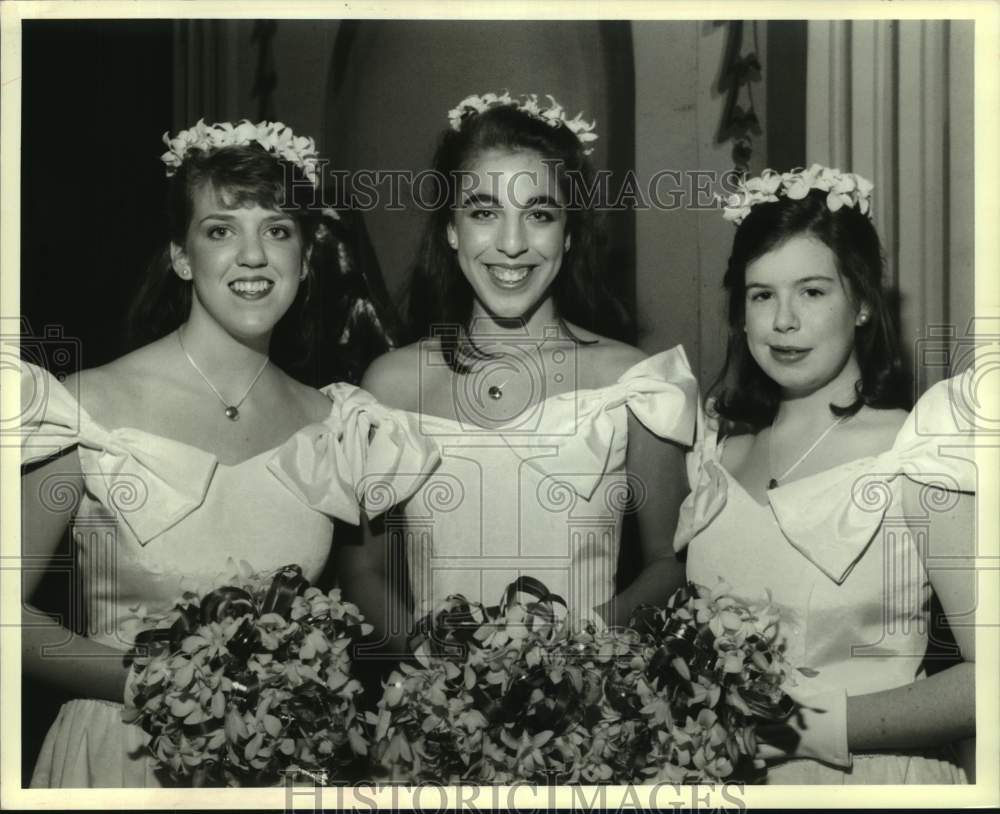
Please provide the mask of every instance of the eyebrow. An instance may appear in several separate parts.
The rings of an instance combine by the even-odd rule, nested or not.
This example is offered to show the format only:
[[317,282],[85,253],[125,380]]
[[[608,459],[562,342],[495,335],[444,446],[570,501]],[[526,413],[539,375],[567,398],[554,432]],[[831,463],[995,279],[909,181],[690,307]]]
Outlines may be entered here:
[[[234,215],[223,212],[212,212],[200,219],[199,224],[209,220],[220,220],[226,222],[234,222],[239,219]],[[264,222],[269,222],[289,220],[293,220],[292,215],[285,213],[276,213],[263,218]]]
[[473,192],[466,195],[463,200],[462,206],[485,206],[496,207],[500,206],[499,200],[489,193],[477,193]]
[[539,196],[535,196],[529,199],[526,205],[527,208],[538,206],[556,208],[562,208],[562,206],[556,199],[549,195],[541,195]]
[[[812,275],[805,277],[794,280],[793,285],[798,285],[809,282],[816,281],[834,282],[834,278],[827,275]],[[764,288],[771,287],[767,284],[763,283],[754,283],[753,282],[745,284],[745,289],[756,288]]]
[[[463,206],[474,206],[501,207],[500,201],[495,197],[488,193],[470,193],[463,200]],[[562,206],[556,199],[549,195],[539,195],[531,197],[527,200],[522,208],[526,209],[538,206],[554,208],[562,208]]]

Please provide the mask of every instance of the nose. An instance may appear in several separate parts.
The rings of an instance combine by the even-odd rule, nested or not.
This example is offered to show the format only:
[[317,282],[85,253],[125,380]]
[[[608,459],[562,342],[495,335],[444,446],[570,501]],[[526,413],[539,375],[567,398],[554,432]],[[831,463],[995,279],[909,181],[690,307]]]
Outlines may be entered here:
[[256,268],[267,264],[267,257],[260,237],[255,233],[251,233],[242,237],[239,247],[237,258],[237,263],[241,266]]
[[527,247],[524,226],[521,218],[517,215],[504,218],[498,249],[509,257],[515,257],[523,253]]
[[793,299],[789,297],[778,297],[773,324],[774,330],[781,333],[797,330],[799,326],[799,319],[793,303]]

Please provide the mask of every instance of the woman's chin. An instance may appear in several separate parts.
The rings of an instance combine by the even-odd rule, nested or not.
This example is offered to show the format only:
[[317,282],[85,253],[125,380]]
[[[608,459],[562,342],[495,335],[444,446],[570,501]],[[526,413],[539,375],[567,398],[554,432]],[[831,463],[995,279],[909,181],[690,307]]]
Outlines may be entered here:
[[522,296],[513,296],[491,297],[486,301],[479,300],[485,314],[494,321],[508,323],[524,323],[530,320],[544,306],[548,299],[544,294],[540,296],[529,292]]

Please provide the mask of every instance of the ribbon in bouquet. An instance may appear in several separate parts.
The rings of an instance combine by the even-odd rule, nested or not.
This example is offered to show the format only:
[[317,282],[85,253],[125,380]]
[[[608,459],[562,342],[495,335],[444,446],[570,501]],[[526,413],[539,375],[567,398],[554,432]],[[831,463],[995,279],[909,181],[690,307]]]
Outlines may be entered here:
[[288,565],[270,575],[247,578],[245,586],[224,585],[199,598],[189,594],[171,611],[171,624],[140,633],[129,656],[137,665],[136,691],[125,711],[125,720],[137,722],[151,735],[150,748],[160,767],[177,780],[198,775],[212,782],[276,782],[281,775],[328,778],[368,749],[353,700],[361,685],[350,676],[349,641],[367,632],[356,607],[340,601],[338,590],[326,594],[311,586],[297,565]]

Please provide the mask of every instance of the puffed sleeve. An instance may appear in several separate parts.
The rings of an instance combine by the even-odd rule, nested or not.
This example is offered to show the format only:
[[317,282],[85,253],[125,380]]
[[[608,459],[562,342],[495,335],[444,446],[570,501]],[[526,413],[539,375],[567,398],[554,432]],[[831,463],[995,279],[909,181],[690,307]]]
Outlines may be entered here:
[[49,457],[79,443],[83,426],[93,424],[79,403],[59,380],[46,370],[28,362],[20,361],[20,425],[22,464],[30,464]]
[[[660,437],[674,441],[689,448],[694,440],[698,400],[698,385],[682,346],[678,345],[644,360],[626,371],[619,379],[619,385],[628,408],[645,427]],[[613,406],[613,401],[607,406]]]
[[[555,435],[519,436],[512,447],[530,466],[546,476],[565,483],[584,498],[589,500],[606,472],[623,465],[629,439],[621,421],[616,421],[613,411],[624,405],[648,430],[661,437],[689,447],[693,441],[698,394],[697,383],[681,345],[641,361],[623,373],[615,384],[598,390],[573,392],[558,397],[558,403],[564,406],[571,401],[579,430],[576,435]],[[558,454],[541,456],[532,454],[532,444],[558,449]]]
[[321,390],[332,402],[331,413],[325,421],[305,428],[283,445],[268,462],[268,468],[281,482],[308,505],[338,519],[358,524],[362,507],[369,516],[378,516],[414,493],[440,461],[437,446],[420,431],[415,414],[386,407],[365,390],[345,383],[336,383]]
[[145,545],[187,516],[202,504],[217,466],[217,459],[212,455],[180,442],[128,428],[109,431],[94,421],[76,398],[50,373],[29,363],[21,363],[21,401],[22,463],[33,463],[72,446],[78,446],[84,480],[88,489],[100,503],[113,512],[128,526],[140,544]]
[[960,376],[935,384],[918,402],[898,433],[891,449],[877,456],[856,461],[769,491],[768,497],[779,526],[790,543],[835,582],[842,583],[878,532],[894,491],[900,488],[900,476],[948,491],[975,492],[976,472],[970,451],[972,437],[964,393],[968,391]]
[[694,445],[686,457],[687,476],[691,490],[680,506],[674,539],[674,550],[680,552],[702,530],[710,524],[726,504],[728,493],[728,483],[718,460],[719,453],[718,440],[719,427],[717,419],[713,416],[710,404],[708,412],[699,405]]

